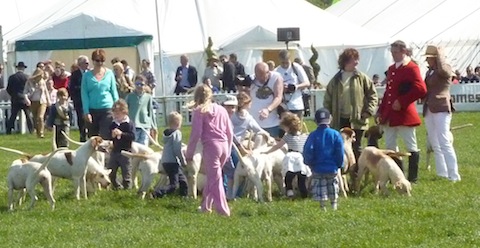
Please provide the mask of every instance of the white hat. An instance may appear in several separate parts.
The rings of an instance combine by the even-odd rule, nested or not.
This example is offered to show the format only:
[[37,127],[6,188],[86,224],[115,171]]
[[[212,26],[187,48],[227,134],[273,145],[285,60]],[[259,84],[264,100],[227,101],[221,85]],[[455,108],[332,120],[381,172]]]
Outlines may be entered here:
[[236,97],[237,96],[231,95],[226,95],[226,99],[223,103],[223,105],[230,106],[236,106],[238,105],[238,101]]

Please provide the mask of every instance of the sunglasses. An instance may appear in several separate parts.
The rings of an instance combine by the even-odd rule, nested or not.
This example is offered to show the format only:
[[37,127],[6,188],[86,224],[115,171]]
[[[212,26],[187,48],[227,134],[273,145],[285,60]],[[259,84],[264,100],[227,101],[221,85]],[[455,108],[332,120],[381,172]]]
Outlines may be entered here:
[[141,82],[136,82],[135,85],[139,87],[143,87],[145,84]]
[[102,63],[106,61],[105,60],[95,59],[97,60],[93,60],[98,63]]

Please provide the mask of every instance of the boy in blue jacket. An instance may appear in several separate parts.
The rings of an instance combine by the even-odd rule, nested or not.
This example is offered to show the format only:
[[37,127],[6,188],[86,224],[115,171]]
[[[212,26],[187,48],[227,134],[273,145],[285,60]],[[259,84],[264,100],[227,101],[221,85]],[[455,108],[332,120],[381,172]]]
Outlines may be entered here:
[[343,163],[344,149],[342,136],[339,132],[329,127],[331,119],[329,111],[325,108],[321,108],[315,112],[315,120],[318,126],[316,130],[309,135],[305,143],[303,153],[304,163],[310,167],[313,173],[312,190],[314,200],[320,201],[320,205],[323,210],[326,210],[325,204],[329,198],[333,209],[336,210],[337,206],[338,193],[339,189],[337,177],[338,169],[343,167]]

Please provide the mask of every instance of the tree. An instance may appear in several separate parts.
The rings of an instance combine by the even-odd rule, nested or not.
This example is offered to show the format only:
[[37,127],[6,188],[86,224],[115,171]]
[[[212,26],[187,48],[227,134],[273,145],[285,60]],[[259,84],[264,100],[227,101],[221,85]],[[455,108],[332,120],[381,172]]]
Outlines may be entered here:
[[337,0],[306,0],[309,2],[314,5],[315,5],[320,8],[325,9],[332,5],[333,3],[339,1]]

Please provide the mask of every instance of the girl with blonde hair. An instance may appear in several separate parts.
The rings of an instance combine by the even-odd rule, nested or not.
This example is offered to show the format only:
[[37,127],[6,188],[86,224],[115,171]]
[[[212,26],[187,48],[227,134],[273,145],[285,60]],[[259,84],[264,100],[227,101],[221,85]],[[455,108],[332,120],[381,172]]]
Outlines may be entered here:
[[118,62],[113,64],[113,68],[115,76],[117,89],[120,98],[125,99],[128,94],[132,92],[134,88],[132,83],[130,79],[125,75],[124,71],[124,67],[122,63]]
[[212,90],[206,85],[201,85],[195,89],[194,98],[192,120],[192,130],[185,157],[187,162],[192,160],[196,146],[198,141],[202,142],[203,148],[202,156],[207,174],[206,186],[203,191],[203,198],[200,211],[209,213],[212,212],[212,204],[218,213],[226,216],[230,216],[230,210],[227,203],[225,192],[223,187],[222,168],[231,152],[233,137],[232,123],[227,112],[224,107],[212,102]]
[[36,130],[37,137],[42,138],[44,137],[44,118],[47,107],[51,105],[49,94],[47,88],[46,83],[43,77],[44,75],[44,71],[38,67],[34,72],[30,79],[28,80],[24,90],[27,105],[30,105],[30,109],[33,115],[34,119],[34,126]]

